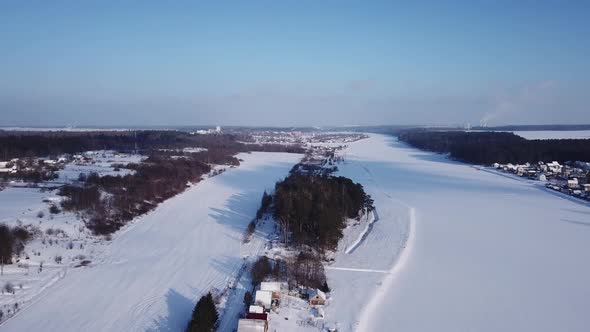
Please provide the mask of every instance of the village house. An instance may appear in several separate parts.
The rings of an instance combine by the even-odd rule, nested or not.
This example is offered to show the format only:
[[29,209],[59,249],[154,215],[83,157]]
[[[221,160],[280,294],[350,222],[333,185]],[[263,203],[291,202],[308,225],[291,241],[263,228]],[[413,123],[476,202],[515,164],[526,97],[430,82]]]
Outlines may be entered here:
[[0,173],[7,173],[14,174],[18,172],[18,168],[14,162],[12,161],[8,162],[0,162]]
[[576,179],[578,178],[568,179],[567,184],[568,188],[572,189],[576,189],[580,187],[579,186],[578,179]]
[[310,305],[325,305],[326,298],[326,294],[320,290],[318,289],[313,289],[309,294],[309,301]]
[[556,173],[560,173],[562,168],[562,166],[556,161],[552,161],[552,162],[547,164],[547,166],[552,172]]

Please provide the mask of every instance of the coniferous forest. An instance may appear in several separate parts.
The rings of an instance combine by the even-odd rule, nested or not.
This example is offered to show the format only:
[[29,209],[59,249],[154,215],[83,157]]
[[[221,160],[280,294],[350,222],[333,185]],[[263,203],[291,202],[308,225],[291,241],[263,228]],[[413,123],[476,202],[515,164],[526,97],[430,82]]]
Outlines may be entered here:
[[414,147],[430,151],[442,153],[449,153],[452,158],[471,163],[488,165],[494,163],[519,163],[545,161],[557,161],[561,163],[568,161],[590,161],[590,140],[584,139],[562,139],[528,140],[509,132],[476,132],[454,131],[409,130],[398,133],[400,140]]
[[276,184],[274,198],[274,217],[284,230],[288,230],[291,236],[291,241],[297,245],[307,245],[320,250],[335,249],[339,240],[342,236],[342,231],[346,224],[346,218],[357,218],[362,212],[371,210],[373,201],[364,191],[362,185],[344,177],[339,177],[293,173],[282,181]]

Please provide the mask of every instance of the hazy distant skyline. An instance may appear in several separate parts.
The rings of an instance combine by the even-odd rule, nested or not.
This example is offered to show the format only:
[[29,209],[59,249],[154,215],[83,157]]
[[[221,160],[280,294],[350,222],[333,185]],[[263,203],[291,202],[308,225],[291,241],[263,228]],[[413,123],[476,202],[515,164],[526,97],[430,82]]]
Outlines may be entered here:
[[234,1],[196,2],[20,1],[0,3],[0,126],[203,125],[322,126],[398,124],[502,124],[590,123],[588,100],[590,81],[590,1],[512,1],[414,2],[410,4],[393,1],[286,1]]

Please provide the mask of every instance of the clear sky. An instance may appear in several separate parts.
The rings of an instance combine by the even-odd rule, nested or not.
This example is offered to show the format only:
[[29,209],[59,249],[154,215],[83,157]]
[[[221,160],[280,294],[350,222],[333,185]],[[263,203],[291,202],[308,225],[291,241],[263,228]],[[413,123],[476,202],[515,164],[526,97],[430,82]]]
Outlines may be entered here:
[[0,1],[0,125],[43,126],[66,125],[281,125],[461,124],[487,122],[491,124],[590,123],[590,1],[466,1],[462,2],[282,0],[262,1],[7,1]]

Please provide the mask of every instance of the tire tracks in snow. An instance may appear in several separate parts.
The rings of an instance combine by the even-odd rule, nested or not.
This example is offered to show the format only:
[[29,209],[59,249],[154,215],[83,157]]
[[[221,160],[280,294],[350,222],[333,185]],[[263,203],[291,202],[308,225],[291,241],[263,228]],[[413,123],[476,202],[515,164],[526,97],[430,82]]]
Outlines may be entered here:
[[[374,290],[374,296],[371,297],[369,302],[364,307],[361,313],[356,330],[361,332],[368,331],[372,331],[370,325],[371,321],[371,317],[384,300],[388,289],[392,287],[395,280],[400,271],[404,268],[408,261],[415,244],[416,234],[416,209],[401,200],[394,198],[382,188],[374,178],[372,172],[364,165],[360,165],[368,176],[369,179],[382,194],[389,199],[398,203],[407,208],[409,220],[408,221],[407,230],[404,235],[404,239],[401,244],[397,252],[397,256],[389,271],[383,274],[386,274],[379,287]],[[375,271],[364,271],[367,272],[377,272]]]
[[408,230],[400,251],[396,260],[378,288],[374,291],[374,295],[371,299],[365,306],[361,314],[357,328],[357,331],[371,331],[371,315],[378,309],[385,298],[388,289],[392,287],[398,273],[404,268],[408,261],[415,244],[416,232],[416,212],[414,208],[402,203],[409,208],[409,219]]
[[347,254],[351,254],[357,247],[361,245],[373,228],[374,223],[378,221],[379,221],[379,216],[375,207],[371,212],[372,216],[371,220],[360,235],[359,236],[355,243],[345,250],[346,255]]

